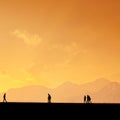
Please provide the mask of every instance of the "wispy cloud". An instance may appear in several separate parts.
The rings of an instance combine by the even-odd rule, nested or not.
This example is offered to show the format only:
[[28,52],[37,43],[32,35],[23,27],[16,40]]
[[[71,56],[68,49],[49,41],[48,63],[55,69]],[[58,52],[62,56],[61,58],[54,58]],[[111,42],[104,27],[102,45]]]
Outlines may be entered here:
[[73,61],[74,58],[79,55],[80,57],[81,55],[81,57],[87,53],[87,50],[83,49],[84,48],[79,48],[79,47],[76,42],[74,42],[64,47],[64,50],[67,54],[66,59],[64,63],[64,64],[68,64],[72,61]]
[[25,31],[22,31],[17,29],[13,31],[12,34],[13,35],[20,39],[24,41],[24,43],[26,43],[28,45],[35,46],[41,43],[42,40],[40,36],[36,34],[31,34],[28,32],[24,30]]

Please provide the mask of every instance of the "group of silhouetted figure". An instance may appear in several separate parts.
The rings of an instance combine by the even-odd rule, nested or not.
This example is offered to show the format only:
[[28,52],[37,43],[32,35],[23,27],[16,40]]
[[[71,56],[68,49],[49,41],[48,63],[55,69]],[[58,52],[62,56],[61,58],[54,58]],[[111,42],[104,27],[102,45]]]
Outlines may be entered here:
[[91,101],[91,97],[88,95],[84,95],[84,103],[93,103]]
[[[84,95],[84,103],[93,103],[91,101],[91,97],[88,95]],[[6,97],[6,93],[4,93],[3,96],[3,102],[7,102]],[[51,103],[51,96],[48,92],[48,97],[47,100],[48,98],[48,103]]]

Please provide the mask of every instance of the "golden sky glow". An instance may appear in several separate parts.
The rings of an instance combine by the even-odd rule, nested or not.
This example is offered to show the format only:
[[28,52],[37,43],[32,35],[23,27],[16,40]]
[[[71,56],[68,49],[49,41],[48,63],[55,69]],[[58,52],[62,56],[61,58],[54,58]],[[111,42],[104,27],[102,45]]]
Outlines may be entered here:
[[114,81],[120,81],[120,0],[0,0],[0,91],[6,90],[13,87],[17,87],[29,85],[43,85],[49,87],[55,87],[66,81],[71,81],[79,84],[88,82],[96,79],[102,77],[104,77]]

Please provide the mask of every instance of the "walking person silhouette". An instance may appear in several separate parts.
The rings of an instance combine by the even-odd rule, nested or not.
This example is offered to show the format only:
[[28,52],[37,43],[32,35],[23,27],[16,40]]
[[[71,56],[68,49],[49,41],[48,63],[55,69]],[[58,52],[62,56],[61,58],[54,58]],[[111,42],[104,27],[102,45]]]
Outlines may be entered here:
[[6,93],[4,93],[3,98],[3,102],[7,102],[6,97]]
[[87,103],[91,103],[91,98],[88,94],[87,97]]
[[51,96],[48,92],[48,103],[51,103]]

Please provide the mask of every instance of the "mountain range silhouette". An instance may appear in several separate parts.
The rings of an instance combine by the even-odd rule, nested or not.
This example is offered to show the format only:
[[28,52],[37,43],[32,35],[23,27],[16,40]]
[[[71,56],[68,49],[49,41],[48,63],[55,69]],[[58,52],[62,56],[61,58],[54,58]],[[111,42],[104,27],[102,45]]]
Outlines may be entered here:
[[[73,83],[69,82],[66,82],[56,88],[53,89],[42,86],[37,85],[31,86],[27,86],[19,88],[13,88],[6,91],[7,95],[7,100],[10,102],[47,102],[47,95],[49,92],[52,96],[52,102],[59,102],[76,103],[83,103],[83,99],[84,95],[88,94],[91,96],[92,100],[92,102],[97,103],[120,103],[120,91],[119,93],[120,87],[120,83],[118,82],[113,82],[104,78],[100,78],[92,82],[87,83],[78,85],[78,84]],[[2,102],[2,97],[3,93],[0,93],[1,100]]]

